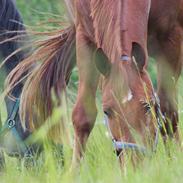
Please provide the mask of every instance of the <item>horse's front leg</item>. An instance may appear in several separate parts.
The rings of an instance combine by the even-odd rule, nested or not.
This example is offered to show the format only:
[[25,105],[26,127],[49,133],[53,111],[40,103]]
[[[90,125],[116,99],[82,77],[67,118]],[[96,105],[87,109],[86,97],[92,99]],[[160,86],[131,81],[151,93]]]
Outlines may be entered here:
[[95,100],[96,92],[100,75],[96,68],[94,60],[94,54],[95,48],[86,38],[82,33],[81,29],[79,27],[77,30],[76,40],[77,52],[77,64],[79,72],[79,84],[77,100],[76,104],[74,108],[72,116],[75,133],[74,146],[73,159],[72,166],[75,167],[78,165],[85,149],[86,142],[91,131],[94,125],[95,119],[96,121],[97,110]]

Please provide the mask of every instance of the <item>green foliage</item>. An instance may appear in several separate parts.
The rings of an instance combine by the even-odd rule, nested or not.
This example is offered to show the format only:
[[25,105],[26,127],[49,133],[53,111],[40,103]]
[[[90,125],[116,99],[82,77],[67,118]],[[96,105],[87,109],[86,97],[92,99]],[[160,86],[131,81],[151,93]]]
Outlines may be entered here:
[[[32,183],[34,182],[39,183],[43,182],[48,183],[56,183],[60,182],[67,183],[109,183],[113,182],[120,183],[118,182],[129,183],[152,183],[156,182],[163,183],[176,183],[182,182],[183,161],[181,148],[173,142],[168,143],[169,151],[165,151],[161,138],[158,147],[157,152],[151,156],[146,156],[143,161],[139,162],[139,166],[134,169],[130,161],[130,158],[126,160],[125,167],[121,169],[118,159],[113,150],[111,139],[106,134],[106,129],[101,122],[102,118],[99,117],[90,137],[87,145],[87,149],[84,158],[81,162],[81,167],[76,169],[72,172],[70,168],[72,156],[72,143],[64,143],[64,165],[61,164],[62,157],[56,155],[60,151],[52,148],[51,143],[48,142],[44,136],[45,124],[38,135],[43,137],[45,153],[40,156],[34,166],[27,169],[19,162],[15,159],[10,157],[6,157],[7,166],[6,168],[6,172],[1,174],[1,183],[23,183],[28,182]],[[60,116],[60,109],[54,112],[53,118]],[[68,125],[69,132],[72,134],[72,129],[71,125]],[[69,119],[67,119],[66,123],[71,124]],[[41,136],[40,133],[44,133]]]
[[53,15],[58,16],[64,13],[64,6],[62,2],[62,0],[38,0],[17,0],[17,5],[19,8],[23,18],[25,24],[30,26],[32,25],[39,24],[41,20],[46,20]]

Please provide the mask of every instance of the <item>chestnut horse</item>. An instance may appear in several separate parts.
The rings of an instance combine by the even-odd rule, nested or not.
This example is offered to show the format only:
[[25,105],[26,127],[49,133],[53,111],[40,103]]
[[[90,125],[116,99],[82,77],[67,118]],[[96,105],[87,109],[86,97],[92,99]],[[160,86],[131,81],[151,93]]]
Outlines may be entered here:
[[[54,34],[42,43],[32,57],[26,59],[10,74],[8,79],[10,89],[23,73],[30,69],[35,62],[39,63],[34,68],[27,79],[23,89],[21,106],[22,118],[29,120],[31,131],[37,128],[44,122],[40,121],[38,122],[30,116],[36,113],[35,108],[44,111],[44,118],[48,117],[52,112],[51,91],[52,87],[58,95],[64,91],[71,72],[76,61],[79,72],[79,84],[77,100],[73,112],[72,116],[75,133],[75,138],[73,158],[73,164],[76,165],[82,156],[86,145],[87,140],[96,120],[97,110],[95,101],[97,88],[99,84],[99,80],[102,76],[102,95],[103,109],[108,117],[109,127],[114,140],[124,142],[135,144],[152,145],[152,141],[156,133],[157,125],[154,113],[157,105],[153,88],[146,69],[148,57],[148,52],[158,60],[158,95],[160,98],[161,108],[166,118],[166,130],[162,130],[164,136],[166,131],[171,137],[174,133],[178,138],[177,121],[178,123],[177,104],[177,81],[181,71],[181,51],[183,16],[183,0],[120,0],[87,0],[66,0],[71,20],[71,26]],[[55,61],[55,55],[59,57],[59,61]],[[172,132],[169,123],[169,120],[172,124]],[[61,54],[57,55],[58,50]]]

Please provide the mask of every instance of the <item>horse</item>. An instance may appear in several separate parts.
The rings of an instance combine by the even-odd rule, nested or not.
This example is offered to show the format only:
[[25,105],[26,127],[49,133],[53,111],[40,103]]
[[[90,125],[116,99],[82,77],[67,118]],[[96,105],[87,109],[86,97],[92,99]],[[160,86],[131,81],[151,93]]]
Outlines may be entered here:
[[[10,156],[16,157],[21,160],[21,159],[28,158],[32,157],[33,158],[40,154],[43,150],[43,145],[41,141],[40,143],[36,142],[27,144],[25,141],[30,138],[32,134],[29,130],[25,130],[22,125],[20,120],[19,109],[19,99],[21,95],[22,89],[24,82],[20,82],[11,92],[13,98],[7,95],[5,96],[5,100],[8,118],[4,124],[0,124],[0,147],[2,151],[0,151],[0,166],[1,168],[5,167],[5,163],[3,151],[4,151]],[[27,31],[23,23],[22,17],[17,8],[14,0],[0,0],[0,5],[1,9],[0,14],[0,55],[2,59],[5,59],[4,63],[1,64],[5,70],[7,75],[24,59],[31,53],[28,43],[28,36]],[[57,145],[53,143],[53,149],[57,149],[62,155],[62,149],[61,144]],[[24,49],[25,46],[28,49]]]
[[[175,137],[179,142],[178,123],[178,115],[177,82],[182,70],[182,38],[183,34],[182,30],[183,24],[183,11],[182,9],[183,5],[183,1],[181,0],[174,1],[170,0],[166,1],[159,1],[153,0],[151,3],[151,8],[148,28],[149,30],[148,36],[149,36],[148,40],[149,54],[153,56],[157,60],[158,78],[158,95],[160,99],[161,106],[161,110],[166,118],[166,130],[170,137]],[[162,13],[160,9],[164,7],[166,12]]]
[[[23,22],[20,14],[16,7],[15,2],[11,0],[1,0],[0,3],[1,10],[0,15],[0,42],[1,42],[0,46],[0,50],[1,58],[6,58],[13,53],[23,45],[21,44],[20,43],[20,37],[26,36],[25,35],[25,27],[23,26]],[[10,132],[8,136],[1,137],[1,148],[5,149],[7,153],[7,154],[11,155],[20,153],[19,152],[19,148],[17,144],[17,142],[11,132]],[[21,51],[17,53],[8,58],[4,65],[4,69],[7,75],[8,74],[9,74],[11,70],[17,66],[19,62],[25,58],[25,52]],[[18,132],[19,137],[23,140],[27,138],[29,134],[29,132],[25,132],[22,127],[20,122],[20,118],[18,112],[17,113],[14,119],[12,119],[16,121],[15,126],[15,128]],[[5,98],[7,113],[8,117],[10,117],[15,105],[16,101],[11,99],[10,97],[6,96]],[[18,84],[12,91],[12,94],[16,97],[14,98],[19,98],[22,88],[22,84]],[[4,167],[4,159],[2,155],[1,167]],[[5,42],[3,41],[7,39],[9,39],[12,41]],[[11,40],[13,37],[17,37],[17,40]],[[2,123],[1,126],[2,128]]]
[[[44,111],[44,117],[47,118],[52,113],[53,103],[51,98],[53,90],[58,96],[65,91],[70,74],[76,63],[79,74],[79,81],[78,94],[72,115],[72,119],[74,128],[74,145],[72,166],[77,166],[83,156],[86,147],[86,143],[94,125],[97,114],[97,110],[95,100],[100,78],[102,78],[102,82],[101,87],[103,110],[107,117],[107,124],[110,130],[117,151],[122,152],[136,149],[138,152],[147,147],[153,148],[152,146],[157,143],[157,131],[161,131],[164,139],[174,136],[178,139],[177,85],[177,81],[181,72],[182,62],[181,51],[183,20],[183,0],[138,0],[134,1],[130,0],[126,1],[110,0],[91,0],[87,1],[83,0],[66,0],[70,19],[70,26],[52,35],[40,45],[34,53],[23,61],[12,71],[8,77],[8,87],[11,88],[21,77],[24,72],[29,72],[30,66],[38,62],[36,66],[31,72],[26,81],[22,91],[21,100],[21,113],[22,119],[28,119],[30,131],[37,129],[42,124],[44,120],[38,122],[31,116],[36,114],[36,110]],[[147,70],[148,54],[156,58],[158,67],[158,96],[161,102],[158,102],[149,76]],[[161,108],[164,120],[163,128],[157,122],[159,108]],[[58,61],[54,59],[58,52],[60,53]],[[119,142],[121,148],[118,149]],[[123,156],[121,158],[123,162]]]

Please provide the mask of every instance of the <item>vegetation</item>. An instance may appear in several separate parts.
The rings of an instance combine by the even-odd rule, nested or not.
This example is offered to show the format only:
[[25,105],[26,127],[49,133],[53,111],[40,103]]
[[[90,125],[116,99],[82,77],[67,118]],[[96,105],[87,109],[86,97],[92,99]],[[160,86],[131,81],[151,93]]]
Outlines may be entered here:
[[[85,156],[81,164],[81,168],[77,170],[73,174],[70,170],[72,155],[72,124],[70,119],[73,100],[70,101],[68,111],[64,111],[65,108],[60,109],[56,109],[53,116],[53,120],[58,118],[62,114],[69,113],[68,117],[65,118],[65,122],[69,130],[69,138],[64,143],[64,157],[65,159],[63,167],[58,158],[55,160],[56,155],[55,150],[52,150],[49,143],[45,138],[44,127],[42,129],[39,135],[44,141],[45,152],[37,161],[34,167],[27,169],[17,159],[6,156],[7,167],[6,168],[6,172],[1,174],[0,181],[2,183],[23,183],[27,182],[34,183],[39,183],[43,182],[48,183],[56,183],[60,182],[65,183],[117,183],[121,182],[124,183],[181,183],[183,180],[183,154],[180,145],[176,145],[174,141],[169,143],[169,152],[165,151],[161,138],[159,143],[157,152],[153,156],[147,157],[142,161],[135,170],[129,161],[127,161],[123,169],[120,168],[119,162],[114,152],[110,138],[106,134],[106,129],[103,124],[103,114],[101,107],[100,97],[98,97],[98,103],[99,113],[95,127],[89,139]],[[64,8],[60,0],[17,0],[17,4],[21,12],[26,25],[31,26],[40,25],[40,21],[47,21],[48,18],[63,15]],[[77,84],[77,70],[75,69],[71,79],[72,86],[70,88],[69,93],[72,99],[75,99]],[[180,108],[180,127],[182,132],[183,126],[183,117],[182,108],[183,98],[180,94],[179,98]],[[150,64],[149,70],[153,79],[154,85],[156,82],[155,77],[156,73],[155,64],[153,60]],[[181,78],[179,83],[180,93],[183,92],[182,86],[183,82]]]

